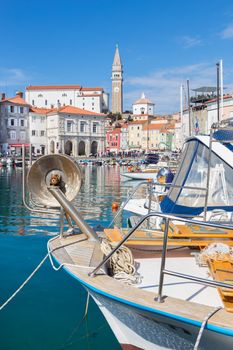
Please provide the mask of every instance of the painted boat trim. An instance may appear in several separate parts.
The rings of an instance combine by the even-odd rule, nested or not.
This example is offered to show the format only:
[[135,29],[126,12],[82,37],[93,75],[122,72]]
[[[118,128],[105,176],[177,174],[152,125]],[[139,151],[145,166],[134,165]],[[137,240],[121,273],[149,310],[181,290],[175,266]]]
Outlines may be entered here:
[[[89,284],[78,277],[67,268],[65,266],[61,267],[70,275],[77,280],[83,285],[84,285],[91,290],[110,299],[115,300],[124,304],[143,310],[151,312],[155,314],[158,314],[162,316],[180,321],[186,323],[199,327],[201,327],[202,323],[202,322],[197,321],[180,316],[172,314],[159,310],[153,309],[149,307],[143,306],[139,304],[132,302],[126,300],[105,292]],[[229,336],[233,336],[233,330],[213,325],[209,324],[207,324],[205,328],[211,331],[215,332]],[[60,263],[57,259],[53,256],[54,259],[59,263]]]

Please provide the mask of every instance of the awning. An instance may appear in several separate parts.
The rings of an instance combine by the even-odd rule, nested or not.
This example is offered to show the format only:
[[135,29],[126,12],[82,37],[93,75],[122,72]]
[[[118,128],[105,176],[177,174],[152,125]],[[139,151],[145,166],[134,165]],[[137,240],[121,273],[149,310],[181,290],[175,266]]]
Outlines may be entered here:
[[23,146],[28,147],[31,145],[29,144],[11,144],[8,146],[13,147],[22,147]]

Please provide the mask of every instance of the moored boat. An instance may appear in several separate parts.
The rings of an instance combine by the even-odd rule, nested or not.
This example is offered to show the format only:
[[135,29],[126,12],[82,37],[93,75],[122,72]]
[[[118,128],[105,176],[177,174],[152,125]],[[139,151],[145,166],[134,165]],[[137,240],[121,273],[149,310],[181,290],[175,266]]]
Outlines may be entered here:
[[[59,264],[58,269],[62,267],[87,290],[101,310],[123,349],[208,349],[219,348],[227,350],[233,348],[233,285],[232,281],[233,271],[233,226],[231,222],[231,216],[233,204],[233,191],[231,186],[232,168],[226,163],[228,151],[218,145],[212,147],[213,155],[206,157],[210,149],[205,147],[208,143],[207,138],[198,143],[194,142],[189,143],[185,151],[183,160],[175,178],[169,199],[169,204],[183,206],[193,209],[193,216],[202,214],[204,208],[203,221],[153,211],[144,216],[128,233],[118,229],[118,237],[114,240],[104,233],[98,234],[83,219],[78,210],[72,203],[81,185],[81,172],[77,165],[66,156],[54,155],[42,157],[32,165],[28,175],[28,185],[32,199],[36,198],[38,203],[47,210],[59,204],[66,213],[66,217],[73,220],[82,232],[78,234],[68,234],[63,232],[64,215],[62,210],[60,218],[60,235],[50,240],[48,244],[48,253],[55,269],[53,258]],[[143,251],[135,249],[129,250],[124,244],[132,239],[145,220],[156,217],[161,220],[161,229],[153,232],[153,237],[149,240],[160,247],[160,251]],[[219,223],[206,221],[207,213],[216,214],[216,209],[221,210]],[[209,190],[208,180],[215,179],[213,192],[205,190],[204,183]],[[183,162],[189,150],[192,156],[189,164]],[[196,187],[192,175],[191,168],[196,175]],[[200,171],[196,166],[201,165]],[[143,237],[137,236],[138,241]],[[205,164],[207,158],[210,162]],[[195,192],[190,191],[195,187]],[[177,181],[181,181],[178,187]]]

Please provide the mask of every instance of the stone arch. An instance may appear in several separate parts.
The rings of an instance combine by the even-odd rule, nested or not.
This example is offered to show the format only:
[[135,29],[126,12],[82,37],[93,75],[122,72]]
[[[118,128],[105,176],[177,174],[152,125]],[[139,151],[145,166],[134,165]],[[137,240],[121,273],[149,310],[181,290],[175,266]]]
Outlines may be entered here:
[[72,154],[73,145],[71,141],[68,140],[65,144],[65,154],[70,155]]
[[78,155],[81,156],[85,155],[85,142],[84,141],[80,141],[78,147]]
[[93,141],[91,145],[91,154],[93,155],[97,154],[98,146],[98,145],[97,141]]
[[50,143],[50,153],[54,153],[55,151],[55,142],[52,140]]

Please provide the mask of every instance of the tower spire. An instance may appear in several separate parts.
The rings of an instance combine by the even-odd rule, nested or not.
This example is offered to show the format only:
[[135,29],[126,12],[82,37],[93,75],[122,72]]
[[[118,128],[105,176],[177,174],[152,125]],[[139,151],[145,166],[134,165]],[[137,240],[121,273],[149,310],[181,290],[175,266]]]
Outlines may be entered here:
[[118,46],[118,44],[116,44],[116,48],[113,62],[113,66],[121,66],[121,62]]
[[122,67],[118,46],[118,44],[116,44],[116,48],[112,67],[112,112],[115,113],[122,113],[123,109],[123,65]]

